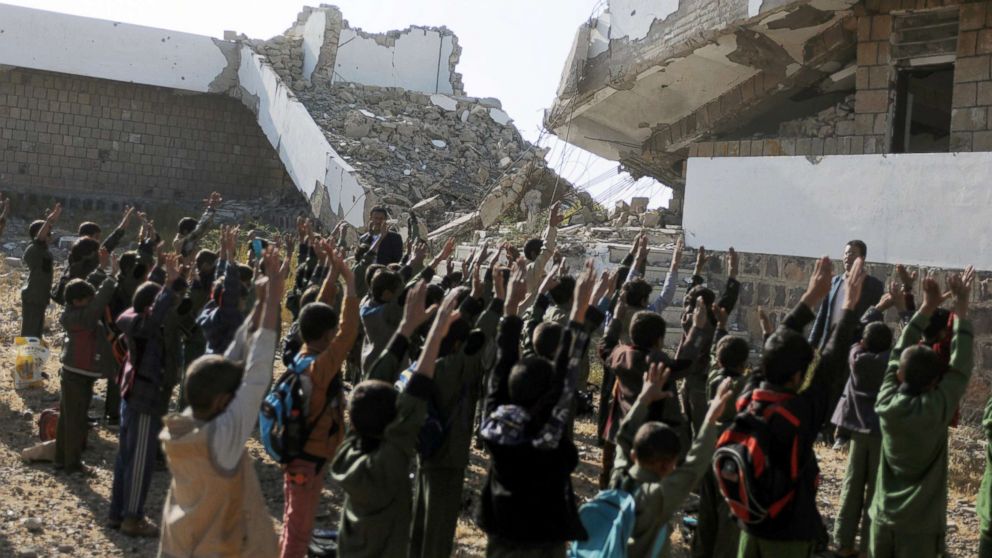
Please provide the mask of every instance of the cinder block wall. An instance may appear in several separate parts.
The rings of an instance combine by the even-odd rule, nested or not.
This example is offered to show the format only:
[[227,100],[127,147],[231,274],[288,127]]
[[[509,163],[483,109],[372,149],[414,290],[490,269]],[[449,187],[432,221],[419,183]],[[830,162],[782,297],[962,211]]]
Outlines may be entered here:
[[235,99],[222,95],[179,93],[169,89],[30,70],[0,70],[0,191],[43,199],[57,196],[95,209],[110,208],[122,202],[160,202],[178,205],[195,204],[211,191],[221,191],[227,199],[250,200],[296,188],[248,109]]

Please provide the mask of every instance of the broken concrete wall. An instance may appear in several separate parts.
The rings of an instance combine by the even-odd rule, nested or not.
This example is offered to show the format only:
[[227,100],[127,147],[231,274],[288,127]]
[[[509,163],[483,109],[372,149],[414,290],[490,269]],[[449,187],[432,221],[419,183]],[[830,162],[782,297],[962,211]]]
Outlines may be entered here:
[[256,113],[259,126],[272,145],[277,146],[279,156],[296,185],[316,205],[315,212],[327,225],[343,219],[357,226],[364,225],[366,190],[353,168],[336,153],[306,108],[292,93],[265,59],[246,45],[242,47],[241,64],[238,74],[241,100]]
[[112,80],[200,92],[225,92],[236,83],[232,72],[237,66],[237,53],[233,44],[198,35],[0,4],[0,64]]
[[457,38],[452,32],[444,28],[411,27],[402,31],[393,31],[383,34],[370,34],[359,29],[346,26],[341,32],[336,56],[333,83],[347,82],[386,87],[397,87],[412,91],[459,95],[464,95],[460,76],[455,70],[460,53]]
[[0,71],[0,190],[34,196],[42,203],[47,199],[78,200],[80,207],[107,208],[122,202],[199,208],[201,199],[217,190],[230,200],[256,200],[275,209],[284,197],[298,196],[277,155],[257,126],[252,114],[237,101],[225,95],[185,94],[171,89],[19,68]]

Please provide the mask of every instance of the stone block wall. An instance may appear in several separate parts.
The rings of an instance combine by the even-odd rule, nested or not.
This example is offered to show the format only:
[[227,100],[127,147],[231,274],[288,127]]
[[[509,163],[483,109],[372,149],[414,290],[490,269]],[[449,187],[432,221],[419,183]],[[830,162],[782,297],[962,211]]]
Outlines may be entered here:
[[992,122],[989,116],[992,112],[992,80],[989,72],[992,61],[992,3],[981,2],[962,5],[960,9],[958,46],[954,77],[954,89],[951,128],[951,150],[956,151],[992,151]]
[[[741,255],[738,279],[742,285],[738,307],[728,319],[731,332],[744,337],[750,341],[755,351],[760,351],[762,340],[757,308],[763,307],[775,325],[779,324],[799,301],[815,266],[816,259],[796,257],[746,253]],[[972,298],[972,309],[970,315],[975,330],[974,376],[963,406],[963,418],[974,424],[979,420],[992,384],[992,295],[978,284]],[[711,288],[719,293],[727,279],[723,253],[713,252],[704,273]],[[869,262],[868,269],[870,274],[887,284],[896,277],[894,266]],[[893,310],[886,315],[887,324],[895,328],[899,319]],[[948,270],[935,270],[942,285]],[[918,282],[914,293],[919,304],[923,300]],[[843,273],[842,261],[835,260],[835,273]],[[978,279],[988,279],[992,273],[981,272]]]
[[239,101],[224,95],[178,93],[170,89],[23,69],[0,71],[0,190],[39,196],[81,200],[97,209],[121,201],[158,201],[176,204],[196,203],[214,189],[229,199],[251,200],[297,191],[272,147],[262,134],[252,114]]

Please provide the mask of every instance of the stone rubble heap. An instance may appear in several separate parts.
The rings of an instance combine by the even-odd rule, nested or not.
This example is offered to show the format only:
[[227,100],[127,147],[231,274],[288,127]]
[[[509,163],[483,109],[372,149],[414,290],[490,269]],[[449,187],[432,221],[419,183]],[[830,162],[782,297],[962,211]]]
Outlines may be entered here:
[[[541,184],[541,205],[547,207],[556,184],[559,198],[572,188],[565,180],[547,180],[549,171],[544,160],[546,150],[533,145],[523,138],[497,100],[420,93],[402,89],[352,84],[308,88],[296,92],[326,136],[332,147],[358,172],[376,202],[389,208],[394,218],[414,208],[418,215],[428,217],[428,227],[433,229],[458,217],[479,209],[485,197],[507,178],[524,172],[523,184],[514,188],[519,196]],[[519,199],[507,199],[500,212],[511,209]]]
[[778,136],[783,137],[797,137],[824,138],[840,136],[853,135],[855,118],[854,111],[855,98],[853,94],[847,96],[843,101],[816,114],[808,117],[784,122],[779,125]]

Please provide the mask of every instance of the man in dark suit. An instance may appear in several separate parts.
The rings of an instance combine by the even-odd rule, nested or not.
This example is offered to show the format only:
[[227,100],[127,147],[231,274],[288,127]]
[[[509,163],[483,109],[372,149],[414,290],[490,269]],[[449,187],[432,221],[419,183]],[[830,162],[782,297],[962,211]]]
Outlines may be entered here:
[[376,263],[386,265],[398,263],[402,260],[404,247],[402,238],[400,234],[388,229],[387,221],[389,217],[387,209],[383,207],[378,206],[371,209],[369,219],[368,232],[361,236],[359,240],[361,244],[366,244],[370,246],[375,246],[375,242],[381,234],[386,235],[377,245]]
[[[862,240],[851,240],[846,244],[843,259],[845,273],[834,276],[830,292],[819,308],[809,339],[810,345],[822,351],[825,347],[842,314],[842,306],[845,300],[847,276],[857,258],[866,258],[867,246]],[[868,274],[863,283],[861,295],[853,313],[860,319],[868,309],[878,303],[885,290],[884,283]],[[836,407],[848,378],[850,371],[845,364],[843,373],[831,379],[829,386],[830,408]],[[859,325],[852,339],[836,340],[847,349],[861,338],[863,326]],[[850,439],[849,432],[839,428],[835,448],[842,449]],[[824,440],[829,443],[833,441],[833,425],[828,422],[822,432]]]

